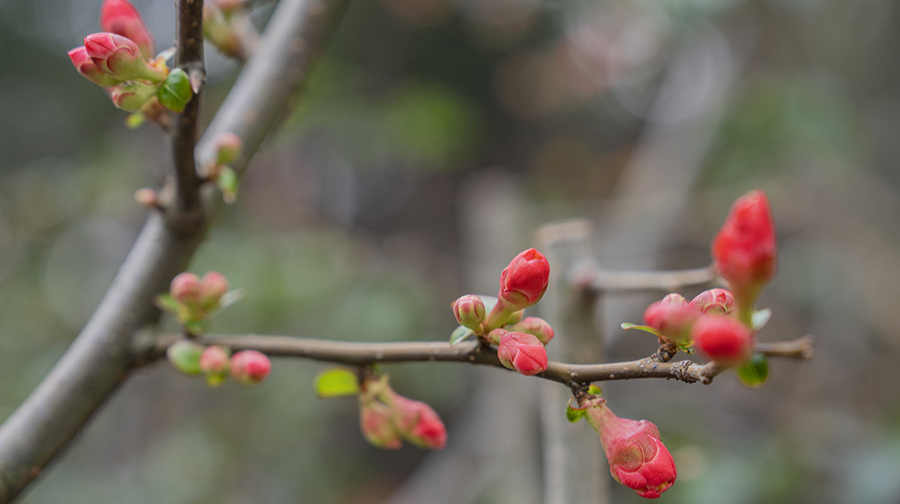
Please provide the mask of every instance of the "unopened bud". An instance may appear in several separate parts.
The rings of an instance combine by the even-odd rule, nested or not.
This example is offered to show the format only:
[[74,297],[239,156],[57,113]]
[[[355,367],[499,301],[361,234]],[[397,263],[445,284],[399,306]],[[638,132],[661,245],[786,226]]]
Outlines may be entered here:
[[543,319],[536,317],[527,317],[509,328],[510,331],[527,333],[536,336],[542,344],[546,345],[551,340],[552,340],[555,334],[551,326]]
[[114,86],[121,81],[112,76],[104,73],[95,65],[83,45],[69,51],[68,56],[79,73],[84,77],[95,84],[102,87],[109,87]]
[[720,288],[716,288],[700,292],[689,304],[701,313],[712,315],[716,314],[725,315],[729,314],[734,310],[735,302],[734,296],[728,290]]
[[656,330],[664,338],[675,343],[687,343],[690,339],[690,329],[695,320],[700,316],[700,312],[689,305],[683,297],[677,294],[669,294],[662,299],[648,306],[644,313],[644,320],[646,324]]
[[205,306],[212,307],[217,305],[223,296],[228,290],[229,286],[227,280],[222,274],[215,271],[210,271],[200,280],[199,291],[199,296],[202,302]]
[[365,401],[360,399],[360,428],[366,440],[375,447],[386,449],[395,450],[399,449],[402,445],[401,437],[392,420],[392,415],[388,406],[376,401]]
[[540,340],[534,335],[518,332],[508,332],[501,336],[497,352],[500,361],[506,367],[528,376],[540,373],[547,369],[548,361],[546,350]]
[[100,25],[103,31],[113,33],[127,38],[135,42],[139,46],[144,59],[150,59],[154,54],[154,42],[152,36],[146,27],[140,15],[133,5],[126,0],[105,0],[101,8]]
[[135,111],[139,109],[157,94],[158,86],[134,81],[116,85],[110,92],[110,97],[117,108],[128,111]]
[[146,208],[155,208],[159,206],[158,194],[153,188],[141,188],[136,191],[134,195],[135,201]]
[[547,260],[540,252],[532,248],[518,254],[501,274],[500,281],[500,290],[498,298],[502,299],[510,306],[515,307],[515,311],[534,305],[540,300],[547,288],[549,279],[549,264]]
[[197,303],[200,299],[200,280],[194,273],[184,272],[175,277],[170,284],[170,296],[180,303]]
[[153,82],[161,82],[167,78],[164,71],[150,65],[145,61],[138,45],[133,41],[127,38],[113,33],[102,32],[90,35],[84,39],[84,46],[93,63],[103,72],[121,80],[145,80]]
[[426,403],[409,399],[393,392],[390,398],[390,407],[398,432],[408,441],[421,448],[440,449],[445,448],[447,437],[445,426],[435,411]]
[[478,333],[481,329],[481,324],[485,318],[485,307],[482,300],[476,295],[466,295],[457,299],[452,306],[453,313],[458,323]]
[[745,325],[736,319],[729,317],[705,315],[699,318],[694,324],[691,330],[691,334],[698,349],[705,354],[712,360],[725,365],[736,365],[746,361],[751,356],[754,343],[754,335]]
[[193,342],[185,340],[179,340],[172,344],[167,348],[166,355],[169,361],[176,369],[185,374],[190,375],[198,375],[202,373],[200,366],[200,359],[204,350],[203,346]]
[[216,141],[216,163],[224,165],[230,164],[240,156],[242,149],[242,140],[235,134],[230,132],[219,135]]
[[238,382],[244,385],[254,385],[263,381],[269,375],[271,368],[271,364],[268,358],[263,354],[254,350],[246,350],[236,353],[231,360],[231,376]]
[[199,361],[199,366],[201,370],[206,376],[208,385],[215,387],[221,384],[229,374],[230,362],[230,352],[226,349],[218,345],[214,345],[206,348],[201,355]]

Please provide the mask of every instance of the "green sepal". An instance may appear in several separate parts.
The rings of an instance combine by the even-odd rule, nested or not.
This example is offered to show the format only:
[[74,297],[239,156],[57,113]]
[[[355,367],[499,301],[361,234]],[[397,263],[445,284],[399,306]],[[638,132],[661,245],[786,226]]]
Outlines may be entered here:
[[624,330],[636,329],[638,330],[650,333],[658,337],[660,336],[660,333],[655,329],[649,326],[630,323],[623,323],[619,326]]
[[181,113],[192,98],[193,94],[189,78],[186,72],[178,67],[170,71],[165,81],[160,87],[157,93],[157,97],[162,105],[175,112]]
[[458,326],[451,334],[449,341],[449,345],[454,346],[463,341],[475,333],[470,329],[464,326]]
[[323,398],[355,395],[359,393],[359,380],[356,374],[346,369],[340,368],[335,368],[324,371],[317,376],[315,382],[315,387],[317,395]]
[[586,412],[586,408],[574,408],[568,403],[566,410],[566,417],[569,422],[574,423],[578,422],[584,416]]
[[758,331],[762,329],[767,323],[771,317],[772,313],[771,309],[765,308],[767,309],[758,310],[753,312],[751,320],[752,326],[753,331]]
[[768,377],[768,359],[763,353],[755,353],[746,362],[737,368],[738,376],[742,383],[747,386],[753,388],[757,388],[764,384]]

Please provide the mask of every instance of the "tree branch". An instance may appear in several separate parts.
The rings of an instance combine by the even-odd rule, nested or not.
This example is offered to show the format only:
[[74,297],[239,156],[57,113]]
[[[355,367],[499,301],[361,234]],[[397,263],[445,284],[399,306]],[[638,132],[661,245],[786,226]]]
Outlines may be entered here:
[[192,217],[195,222],[200,216],[199,180],[196,169],[195,152],[201,88],[205,82],[202,23],[203,11],[203,0],[176,0],[176,55],[175,64],[188,74],[194,94],[182,113],[177,116],[173,138],[174,182],[175,202],[174,209],[179,217]]
[[[382,343],[345,342],[284,336],[242,335],[203,335],[192,340],[204,345],[223,345],[235,351],[256,350],[271,356],[295,357],[354,366],[361,366],[380,363],[433,362],[463,362],[506,369],[500,362],[494,349],[476,341],[465,341],[453,346],[443,342],[404,342]],[[724,369],[714,363],[700,364],[687,360],[676,362],[660,362],[650,357],[634,361],[600,364],[573,364],[550,361],[546,371],[535,376],[567,385],[586,385],[592,382],[649,378],[675,379],[689,383],[701,382],[707,384]],[[768,356],[803,360],[813,356],[812,337],[806,336],[794,340],[757,345],[755,350]],[[168,346],[184,336],[178,335],[146,336],[137,342],[135,353],[143,364],[163,357]]]
[[[12,502],[77,435],[89,420],[125,379],[133,367],[132,338],[140,328],[157,320],[160,312],[153,305],[154,296],[165,291],[172,276],[183,270],[210,224],[211,218],[204,218],[191,234],[177,231],[157,212],[151,214],[107,293],[85,327],[43,381],[0,427],[0,504]],[[261,50],[249,63],[197,147],[197,160],[209,162],[215,155],[215,141],[219,133],[231,131],[243,140],[243,155],[232,166],[240,173],[285,110],[287,97],[303,83],[316,54],[322,47],[346,0],[281,0],[265,33]],[[212,215],[221,204],[220,197],[204,208],[206,215]],[[185,158],[193,160],[193,143]],[[265,72],[262,77],[253,71]]]
[[702,268],[682,270],[644,272],[615,271],[601,270],[594,273],[591,284],[594,289],[602,291],[673,291],[690,286],[702,286],[710,284],[717,278],[712,266]]

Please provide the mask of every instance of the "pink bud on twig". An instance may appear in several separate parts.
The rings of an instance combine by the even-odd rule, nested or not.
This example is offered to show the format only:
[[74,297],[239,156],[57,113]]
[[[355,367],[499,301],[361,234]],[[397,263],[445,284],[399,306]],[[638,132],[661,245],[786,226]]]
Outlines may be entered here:
[[126,0],[105,0],[101,8],[100,23],[102,31],[113,33],[127,38],[136,43],[139,47],[144,59],[151,59],[154,55],[154,42],[152,36],[146,27],[140,15],[133,5]]

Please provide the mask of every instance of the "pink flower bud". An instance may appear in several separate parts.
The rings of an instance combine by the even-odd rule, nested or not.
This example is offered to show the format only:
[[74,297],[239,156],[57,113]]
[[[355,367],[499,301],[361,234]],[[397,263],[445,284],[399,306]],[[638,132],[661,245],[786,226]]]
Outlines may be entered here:
[[685,343],[690,340],[690,327],[699,316],[699,311],[689,305],[683,297],[677,294],[669,294],[662,299],[648,306],[644,313],[644,320],[646,324],[659,332],[664,338],[677,343]]
[[675,483],[677,473],[673,458],[661,441],[659,431],[654,424],[646,420],[636,421],[617,417],[602,401],[588,407],[585,417],[594,429],[598,432],[609,463],[610,472],[616,481],[636,491],[639,496],[646,498],[657,498]]
[[107,87],[114,86],[121,81],[112,76],[104,73],[93,63],[84,46],[80,46],[69,51],[68,56],[79,73],[84,77],[95,84],[102,87]]
[[540,373],[547,369],[548,361],[546,350],[541,342],[536,336],[520,332],[504,332],[500,337],[498,352],[498,356],[502,364],[506,367],[528,376]]
[[730,317],[716,316],[702,316],[696,322],[691,331],[695,343],[698,349],[705,354],[712,360],[727,365],[735,365],[744,362],[751,356],[754,343],[754,335],[745,325],[736,319]]
[[84,47],[94,63],[103,73],[111,75],[120,80],[144,80],[154,82],[162,82],[167,77],[165,72],[149,65],[145,62],[137,44],[128,38],[111,33],[102,32],[90,35],[84,39]]
[[175,277],[170,284],[170,296],[180,303],[197,303],[200,298],[200,283],[199,279],[194,273],[184,272]]
[[716,314],[725,315],[729,314],[733,311],[735,304],[735,300],[732,294],[728,290],[719,288],[704,291],[697,295],[689,304],[701,313],[713,315]]
[[216,160],[218,164],[229,164],[231,163],[240,156],[242,149],[242,141],[235,133],[224,133],[217,138],[216,143]]
[[154,42],[152,36],[146,27],[140,15],[133,5],[126,0],[105,0],[101,8],[100,23],[102,31],[113,33],[128,38],[137,44],[144,58],[149,59],[154,56]]
[[154,208],[159,206],[159,202],[157,192],[151,188],[142,188],[135,191],[134,197],[136,202],[145,207],[150,208]]
[[374,401],[366,401],[360,400],[360,428],[366,440],[374,446],[381,448],[395,450],[400,448],[402,444],[400,435],[392,421],[392,415],[390,409],[384,404]]
[[453,313],[458,323],[476,332],[481,331],[481,324],[485,318],[485,307],[481,299],[475,295],[466,295],[457,299],[452,306]]
[[127,111],[136,111],[142,107],[152,98],[157,94],[158,86],[147,84],[140,82],[128,82],[121,83],[112,88],[110,92],[110,97],[117,108]]
[[254,385],[263,381],[269,375],[271,368],[271,364],[268,358],[263,354],[254,350],[246,350],[236,353],[231,360],[231,376],[238,382],[244,385]]
[[555,335],[554,331],[550,325],[543,319],[536,317],[528,317],[508,328],[512,331],[530,334],[536,336],[542,344],[546,345]]
[[447,437],[445,426],[435,411],[426,403],[409,399],[393,392],[390,396],[390,406],[398,432],[408,441],[421,448],[440,449],[445,448]]
[[215,345],[206,348],[201,355],[199,361],[199,366],[201,370],[207,377],[207,383],[211,386],[217,386],[222,383],[229,373],[230,363],[230,352],[221,346]]
[[214,306],[218,304],[222,297],[228,290],[229,286],[225,277],[220,273],[213,271],[206,273],[200,282],[199,295],[201,302],[206,306]]
[[531,248],[517,255],[500,275],[500,290],[498,298],[504,300],[507,306],[513,311],[521,310],[537,303],[546,291],[549,280],[549,264],[546,258],[535,249]]
[[[739,305],[752,303],[762,286],[772,278],[776,271],[776,240],[774,223],[769,203],[765,194],[760,191],[751,191],[735,202],[722,228],[712,241],[712,254],[717,270],[729,283]],[[744,309],[750,310],[753,306],[745,306]]]

